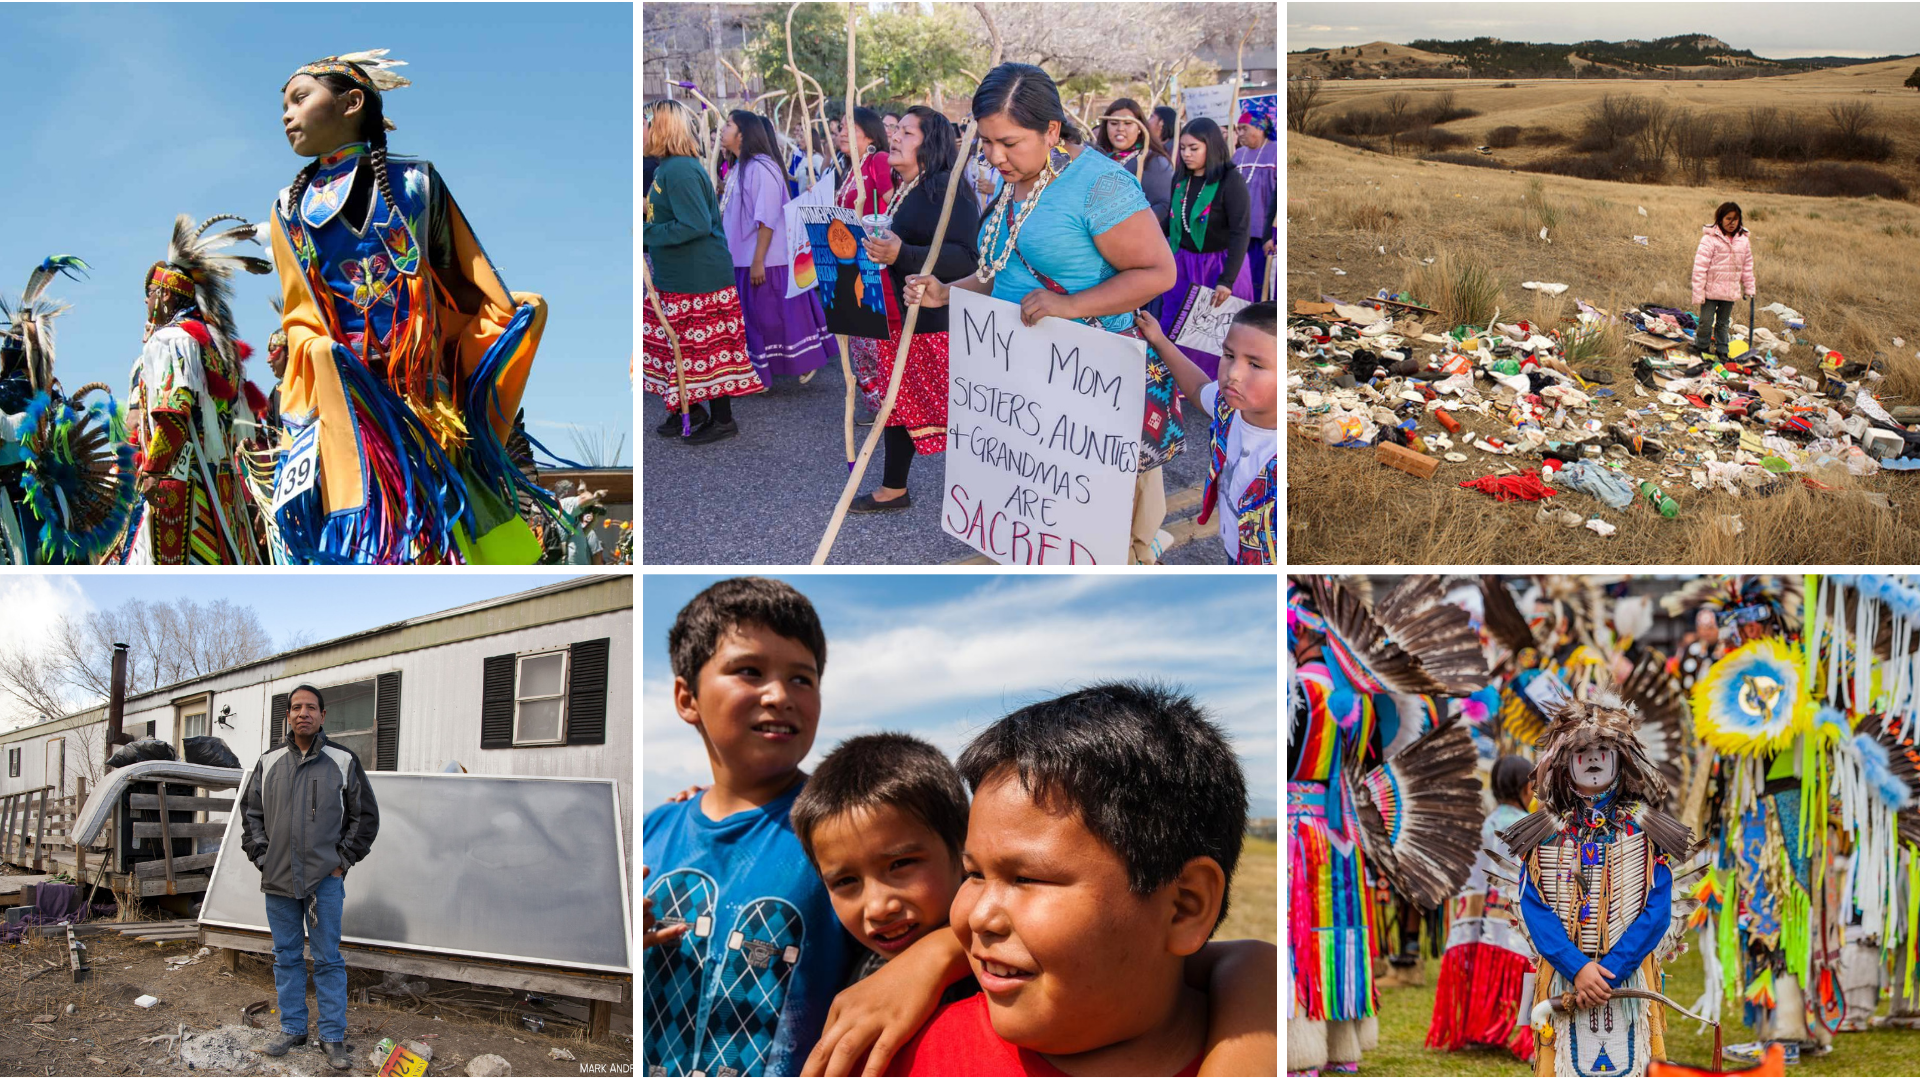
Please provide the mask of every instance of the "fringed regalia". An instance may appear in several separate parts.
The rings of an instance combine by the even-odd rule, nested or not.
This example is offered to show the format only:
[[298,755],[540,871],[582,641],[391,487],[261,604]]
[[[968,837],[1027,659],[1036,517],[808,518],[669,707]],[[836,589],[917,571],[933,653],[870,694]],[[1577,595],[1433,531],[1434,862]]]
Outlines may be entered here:
[[[1468,876],[1482,819],[1471,738],[1437,707],[1435,698],[1470,694],[1486,681],[1479,639],[1463,609],[1444,603],[1439,578],[1408,577],[1373,605],[1361,582],[1319,577],[1289,583],[1289,638],[1300,661],[1293,682],[1293,724],[1289,742],[1289,950],[1293,999],[1288,1032],[1288,1069],[1294,1071],[1355,1062],[1377,1039],[1377,992],[1372,972],[1378,925],[1368,891],[1375,878],[1421,910],[1432,909],[1454,893]],[[1405,748],[1382,762],[1382,719],[1397,725],[1406,716]]]
[[[1463,888],[1450,903],[1447,941],[1426,1045],[1432,1049],[1457,1050],[1470,1045],[1504,1047],[1521,1060],[1531,1059],[1533,1048],[1532,1028],[1518,1021],[1524,990],[1534,972],[1527,940],[1513,925],[1517,918],[1516,894],[1510,885],[1489,878],[1484,850]],[[1524,816],[1520,809],[1504,804],[1496,807],[1482,828],[1482,849],[1493,847],[1496,833]]]
[[[1637,709],[1607,692],[1593,692],[1587,700],[1565,700],[1553,710],[1534,773],[1540,808],[1497,834],[1513,860],[1496,859],[1518,887],[1522,928],[1538,960],[1530,1006],[1536,1046],[1535,1069],[1537,1075],[1614,1077],[1645,1075],[1650,1059],[1665,1058],[1664,1014],[1645,998],[1616,996],[1597,1006],[1565,1005],[1579,973],[1592,961],[1611,974],[1606,981],[1614,990],[1659,991],[1659,962],[1677,948],[1694,903],[1677,888],[1670,860],[1690,856],[1695,846],[1691,831],[1659,807],[1668,794],[1665,781],[1634,736],[1642,721]],[[1618,770],[1610,787],[1599,795],[1582,795],[1571,776],[1575,752],[1587,748],[1613,750]],[[1682,883],[1704,869],[1704,863],[1679,875]]]
[[[281,191],[272,212],[273,262],[280,275],[288,357],[279,406],[285,431],[275,473],[275,520],[289,560],[300,563],[534,563],[540,543],[516,506],[527,495],[560,518],[552,498],[513,462],[507,446],[548,313],[539,295],[509,292],[431,162],[387,157],[388,191],[376,182],[368,143],[352,143],[322,156],[295,206],[292,188]],[[345,74],[372,92],[408,84],[384,69],[400,62],[378,59],[381,52],[329,58],[300,70]],[[302,488],[317,463],[318,482]],[[366,206],[363,216],[348,213],[349,206]]]

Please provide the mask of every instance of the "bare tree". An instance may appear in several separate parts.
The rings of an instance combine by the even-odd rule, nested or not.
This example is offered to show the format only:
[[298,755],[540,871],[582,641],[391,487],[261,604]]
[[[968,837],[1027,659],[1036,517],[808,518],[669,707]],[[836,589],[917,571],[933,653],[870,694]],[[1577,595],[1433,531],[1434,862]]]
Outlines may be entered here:
[[1323,84],[1319,79],[1300,78],[1287,80],[1287,119],[1289,130],[1304,135],[1312,134],[1315,127],[1312,121],[1313,114],[1320,105],[1323,92]]
[[1411,96],[1403,92],[1390,95],[1384,102],[1384,111],[1388,119],[1390,148],[1397,154],[1397,145],[1400,133],[1406,126],[1405,119],[1411,108],[1412,100]]
[[1674,119],[1674,146],[1681,168],[1689,183],[1695,185],[1704,184],[1708,177],[1708,167],[1713,155],[1716,127],[1714,117],[1710,112],[1703,110],[1698,112],[1682,111]]
[[42,721],[70,714],[74,702],[102,702],[110,696],[112,646],[118,641],[129,645],[127,689],[130,696],[264,658],[274,652],[274,642],[252,607],[220,599],[205,604],[185,597],[174,601],[127,600],[120,607],[81,619],[63,615],[47,639],[34,648],[17,647],[0,654],[0,694]]
[[1827,111],[1841,137],[1846,140],[1853,141],[1864,135],[1877,125],[1878,117],[1871,103],[1856,100],[1829,104]]

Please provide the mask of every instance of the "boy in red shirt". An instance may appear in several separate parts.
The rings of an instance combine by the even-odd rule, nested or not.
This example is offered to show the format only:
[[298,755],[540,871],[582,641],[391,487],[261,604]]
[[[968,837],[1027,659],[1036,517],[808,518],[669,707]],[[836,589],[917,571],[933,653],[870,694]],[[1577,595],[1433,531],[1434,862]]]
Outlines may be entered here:
[[958,768],[973,789],[961,883],[949,916],[982,993],[944,1007],[892,1060],[891,1076],[1197,1075],[1205,1047],[1209,1015],[1208,995],[1186,984],[1185,960],[1202,949],[1223,917],[1248,813],[1244,779],[1228,741],[1187,697],[1147,684],[1104,684],[1021,709],[988,728],[962,755]]

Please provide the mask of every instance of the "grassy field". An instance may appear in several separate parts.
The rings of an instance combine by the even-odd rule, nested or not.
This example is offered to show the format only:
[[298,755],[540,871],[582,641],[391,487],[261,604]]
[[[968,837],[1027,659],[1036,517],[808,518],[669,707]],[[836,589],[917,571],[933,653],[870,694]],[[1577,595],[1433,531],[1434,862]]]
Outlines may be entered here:
[[1276,841],[1248,837],[1245,841],[1231,888],[1229,914],[1215,935],[1222,940],[1246,938],[1257,939],[1277,944],[1278,874]]
[[[1582,299],[1609,312],[1644,304],[1688,308],[1691,259],[1703,226],[1723,199],[1740,201],[1753,234],[1759,303],[1780,301],[1807,317],[1802,339],[1887,366],[1878,394],[1888,407],[1920,401],[1920,258],[1920,207],[1910,202],[1789,196],[1727,188],[1620,184],[1397,158],[1295,135],[1288,140],[1288,297],[1357,299],[1381,289],[1406,290],[1446,308],[1444,282],[1476,268],[1489,274],[1502,319],[1520,317],[1551,325]],[[1844,475],[1819,477],[1832,491],[1797,488],[1765,500],[1668,487],[1682,513],[1665,521],[1641,504],[1605,517],[1620,528],[1614,537],[1534,523],[1535,504],[1500,504],[1455,485],[1489,471],[1475,462],[1445,466],[1426,482],[1376,464],[1370,451],[1332,449],[1294,436],[1288,439],[1288,550],[1290,563],[1756,564],[1920,562],[1920,516],[1911,505],[1920,479],[1891,471],[1857,482]],[[1569,82],[1496,91],[1450,81],[1462,104],[1476,107],[1476,94],[1529,94],[1535,110],[1580,110],[1592,86]],[[1628,394],[1637,352],[1614,331],[1588,363],[1613,373],[1617,392]],[[1791,92],[1794,80],[1835,80],[1840,73],[1707,84],[1692,95],[1726,94],[1729,106],[1763,89]],[[1518,286],[1531,280],[1567,283],[1568,293],[1548,300]],[[1812,348],[1795,345],[1784,362],[1811,368]],[[1920,133],[1920,93],[1914,99],[1907,126]],[[1735,536],[1720,520],[1738,513],[1745,528]],[[1780,321],[1762,312],[1759,324],[1782,333]],[[1352,95],[1383,93],[1392,84],[1376,83]],[[1505,113],[1455,123],[1512,120]]]
[[[1532,1068],[1506,1054],[1489,1051],[1439,1052],[1424,1048],[1435,992],[1431,982],[1438,977],[1438,961],[1427,962],[1428,986],[1411,988],[1385,988],[1381,995],[1380,1046],[1366,1055],[1360,1075],[1381,1076],[1532,1075]],[[1869,1032],[1836,1036],[1833,1052],[1821,1057],[1805,1057],[1791,1073],[1797,1076],[1912,1076],[1915,1058],[1920,1058],[1920,1032],[1883,1029]],[[1697,1033],[1698,1023],[1670,1016],[1667,1037],[1668,1059],[1704,1066],[1711,1061],[1711,1029]],[[1690,948],[1668,971],[1667,997],[1690,1006],[1702,991],[1703,970],[1698,952]],[[1723,1010],[1725,1043],[1731,1045],[1749,1041],[1754,1035],[1738,1023],[1739,1009],[1730,1007]]]

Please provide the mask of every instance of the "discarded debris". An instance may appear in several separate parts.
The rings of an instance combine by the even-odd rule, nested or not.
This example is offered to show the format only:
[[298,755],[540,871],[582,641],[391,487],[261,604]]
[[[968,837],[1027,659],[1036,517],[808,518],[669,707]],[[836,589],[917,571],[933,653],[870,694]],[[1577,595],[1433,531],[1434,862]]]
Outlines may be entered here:
[[159,1003],[159,999],[151,995],[141,995],[134,1000],[134,1004],[142,1008],[151,1008]]
[[512,1076],[511,1064],[505,1059],[495,1054],[481,1054],[468,1063],[466,1071],[467,1075],[473,1077]]
[[56,1022],[56,1017],[51,1014],[41,1014],[32,1018],[28,1023],[38,1025],[50,1025]]
[[549,1052],[549,1058],[553,1060],[561,1060],[572,1061],[576,1059],[572,1052],[562,1047],[552,1047]]

